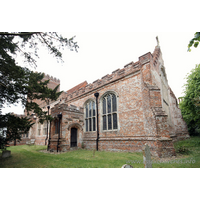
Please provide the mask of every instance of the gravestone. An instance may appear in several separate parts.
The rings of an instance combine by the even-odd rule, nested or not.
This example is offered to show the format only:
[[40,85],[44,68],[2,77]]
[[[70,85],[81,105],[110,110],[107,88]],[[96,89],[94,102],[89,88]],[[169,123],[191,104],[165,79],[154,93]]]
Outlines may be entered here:
[[2,152],[2,158],[6,158],[10,156],[11,155],[11,151],[7,150],[6,150]]
[[152,164],[151,157],[150,149],[148,145],[149,144],[145,144],[145,146],[143,146],[143,159],[144,167],[147,168],[152,168]]
[[125,164],[125,165],[122,166],[122,168],[133,168],[133,166]]

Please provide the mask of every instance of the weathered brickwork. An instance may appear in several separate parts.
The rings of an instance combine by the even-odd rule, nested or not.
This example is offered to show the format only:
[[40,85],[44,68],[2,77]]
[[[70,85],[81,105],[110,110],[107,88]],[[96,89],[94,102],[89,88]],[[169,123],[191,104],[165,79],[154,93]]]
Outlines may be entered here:
[[[108,74],[90,84],[86,82],[81,83],[62,95],[57,102],[51,102],[51,110],[50,112],[54,119],[51,123],[50,134],[50,149],[56,150],[57,148],[61,151],[67,151],[74,148],[74,146],[79,148],[84,147],[88,149],[96,149],[97,129],[97,117],[93,123],[95,126],[95,130],[90,127],[91,131],[86,131],[86,119],[91,121],[86,115],[88,102],[96,102],[95,93],[99,93],[98,104],[99,137],[98,146],[98,150],[117,151],[142,151],[142,147],[147,143],[149,145],[152,155],[162,157],[167,157],[175,154],[173,142],[177,140],[189,137],[186,124],[182,118],[180,110],[178,106],[176,98],[168,84],[168,83],[161,51],[158,45],[152,54],[148,53],[140,57],[137,62],[131,62],[122,69],[118,69],[112,72],[112,74]],[[105,114],[103,103],[109,94],[111,94],[116,97],[116,101],[115,120],[117,120],[117,127],[109,130],[103,127]],[[62,113],[62,117],[59,123],[58,114]],[[58,134],[58,123],[60,127],[60,131]],[[36,142],[40,143],[39,139],[35,136],[37,138]],[[45,102],[41,105],[45,106]],[[114,115],[108,114],[109,115],[114,117]],[[96,117],[96,109],[95,114]]]
[[[83,108],[78,108],[74,106],[69,106],[66,104],[57,104],[53,109],[52,107],[51,114],[53,118],[54,116],[54,120],[51,124],[51,131],[50,136],[51,134],[50,144],[50,148],[56,150],[57,150],[57,148],[62,151],[65,151],[70,149],[71,137],[71,128],[76,128],[77,130],[77,145],[80,149],[82,144],[83,138]],[[62,113],[62,117],[60,123],[60,134],[59,131],[56,131],[56,127],[59,122],[58,114],[59,114]]]

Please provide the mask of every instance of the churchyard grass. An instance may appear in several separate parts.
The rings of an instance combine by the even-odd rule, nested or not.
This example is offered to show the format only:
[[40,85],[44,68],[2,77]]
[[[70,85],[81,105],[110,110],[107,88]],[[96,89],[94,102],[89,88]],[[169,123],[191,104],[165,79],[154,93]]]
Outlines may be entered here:
[[[20,146],[12,146],[7,149],[11,151],[11,156],[8,158],[0,158],[0,168],[121,168],[125,164],[129,164],[136,168],[144,168],[143,159],[143,155],[140,151],[139,153],[119,152],[95,151],[95,155],[91,150],[80,149],[59,154],[49,154],[40,151],[46,149],[46,146],[37,146],[35,145],[31,146],[25,145]],[[177,152],[177,157],[169,159],[161,159],[152,157],[152,168],[200,168],[200,137],[191,137],[190,139],[178,142],[174,145]]]

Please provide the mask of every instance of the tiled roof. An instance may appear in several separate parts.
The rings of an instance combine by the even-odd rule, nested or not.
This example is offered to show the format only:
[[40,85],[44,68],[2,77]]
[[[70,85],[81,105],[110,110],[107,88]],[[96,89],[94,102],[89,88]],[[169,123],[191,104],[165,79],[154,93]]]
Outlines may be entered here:
[[77,90],[78,90],[83,87],[84,87],[88,84],[87,81],[85,81],[81,83],[67,91],[66,90],[67,94],[70,94]]

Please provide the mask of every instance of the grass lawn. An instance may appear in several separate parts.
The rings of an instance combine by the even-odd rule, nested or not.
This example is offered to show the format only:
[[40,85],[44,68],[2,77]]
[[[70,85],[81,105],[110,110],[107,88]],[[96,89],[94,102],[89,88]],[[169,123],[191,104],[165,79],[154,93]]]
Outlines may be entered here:
[[[50,154],[39,151],[46,149],[46,146],[37,146],[35,145],[31,146],[23,145],[21,146],[12,146],[7,149],[11,151],[11,156],[8,158],[0,158],[0,168],[121,168],[125,164],[131,164],[135,168],[143,168],[143,157],[142,153],[116,152],[111,152],[101,151],[95,152],[95,155],[93,157],[93,151],[81,149],[79,150],[71,151],[59,154]],[[190,139],[182,141],[175,143],[175,147],[176,151],[181,151],[178,153],[176,158],[167,159],[163,159],[153,158],[153,168],[200,168],[200,137],[191,137]]]

